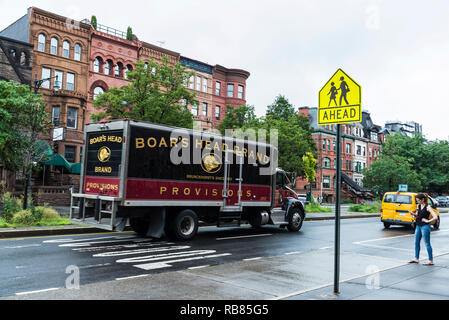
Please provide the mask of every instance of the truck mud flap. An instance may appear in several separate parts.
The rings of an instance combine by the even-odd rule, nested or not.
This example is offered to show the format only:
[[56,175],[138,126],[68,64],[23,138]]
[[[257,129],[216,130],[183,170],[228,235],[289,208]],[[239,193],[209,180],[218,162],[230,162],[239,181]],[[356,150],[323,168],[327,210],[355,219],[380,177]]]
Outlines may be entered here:
[[165,235],[165,231],[166,213],[165,208],[154,208],[154,209],[149,216],[150,222],[149,221],[149,226],[146,235],[148,237],[157,238],[161,238]]

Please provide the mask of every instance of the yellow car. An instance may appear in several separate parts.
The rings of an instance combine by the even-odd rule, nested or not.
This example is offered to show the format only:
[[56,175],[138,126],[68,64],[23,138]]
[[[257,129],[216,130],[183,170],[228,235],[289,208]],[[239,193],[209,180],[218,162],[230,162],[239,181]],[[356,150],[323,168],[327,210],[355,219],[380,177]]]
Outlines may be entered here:
[[[415,212],[417,208],[416,193],[406,192],[386,192],[383,198],[381,210],[381,220],[383,223],[385,228],[388,228],[392,225],[406,225],[411,226],[414,230],[415,226],[415,218],[409,211]],[[432,223],[434,229],[439,229],[440,223],[440,217],[436,202],[433,198],[429,197],[429,204],[437,215],[438,219]]]

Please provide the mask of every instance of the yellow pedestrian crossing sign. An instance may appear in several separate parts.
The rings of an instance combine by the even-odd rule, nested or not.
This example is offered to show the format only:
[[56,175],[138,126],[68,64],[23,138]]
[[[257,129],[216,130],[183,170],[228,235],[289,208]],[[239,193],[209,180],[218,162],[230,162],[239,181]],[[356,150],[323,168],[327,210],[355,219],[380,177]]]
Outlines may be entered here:
[[319,92],[318,117],[318,124],[321,125],[339,124],[346,123],[356,123],[362,121],[361,94],[361,86],[359,85],[349,76],[342,70],[339,69],[337,71],[329,80]]

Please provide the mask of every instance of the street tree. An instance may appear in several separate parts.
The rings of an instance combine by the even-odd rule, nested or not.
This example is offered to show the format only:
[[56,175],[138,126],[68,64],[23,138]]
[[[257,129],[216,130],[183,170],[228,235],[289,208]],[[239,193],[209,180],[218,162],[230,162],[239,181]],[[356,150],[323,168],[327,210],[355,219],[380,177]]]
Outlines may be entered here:
[[99,112],[92,115],[92,119],[96,121],[118,119],[130,119],[146,121],[161,124],[186,128],[192,128],[193,124],[193,120],[191,112],[187,109],[187,104],[193,104],[195,95],[187,90],[187,84],[192,72],[188,73],[184,67],[179,63],[171,65],[165,56],[159,64],[152,60],[147,64],[140,62],[134,64],[135,68],[127,73],[127,77],[130,82],[123,88],[111,88],[108,92],[100,94],[94,102],[94,106]]
[[278,120],[283,120],[288,121],[289,118],[295,115],[295,110],[292,104],[290,104],[288,100],[285,96],[281,95],[278,95],[273,103],[267,107],[266,116]]
[[[24,177],[30,177],[33,167],[46,156],[39,144],[39,134],[45,135],[50,127],[49,115],[45,110],[45,105],[41,95],[36,95],[31,91],[29,86],[13,82],[0,81],[0,161],[8,170],[13,171],[22,170]],[[30,179],[26,179],[25,183],[24,198],[24,209],[29,203],[29,196],[31,196]]]

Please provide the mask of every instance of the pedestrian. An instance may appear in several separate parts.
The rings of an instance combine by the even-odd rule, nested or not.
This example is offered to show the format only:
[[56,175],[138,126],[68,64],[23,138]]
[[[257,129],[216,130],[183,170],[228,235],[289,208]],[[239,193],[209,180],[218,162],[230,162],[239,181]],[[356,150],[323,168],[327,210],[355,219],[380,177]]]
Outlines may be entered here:
[[422,192],[415,196],[418,204],[416,212],[408,211],[416,217],[415,225],[416,223],[415,232],[415,259],[411,260],[410,263],[419,263],[420,247],[422,237],[426,246],[429,260],[428,262],[424,263],[424,265],[429,266],[434,265],[432,247],[430,241],[430,235],[431,231],[430,226],[431,223],[438,218],[436,214],[433,210],[429,205],[428,200],[428,196]]
[[338,93],[338,89],[335,87],[335,83],[333,81],[331,84],[331,88],[328,94],[329,96],[330,94],[330,99],[328,107],[330,107],[331,102],[334,101],[335,105],[336,106],[337,106],[336,97]]
[[340,84],[340,88],[336,90],[341,90],[340,101],[340,107],[342,104],[342,99],[344,99],[346,103],[346,105],[349,105],[349,102],[347,101],[347,97],[346,97],[348,92],[350,92],[349,86],[347,84],[344,78],[345,77],[341,77],[340,79],[341,83]]

